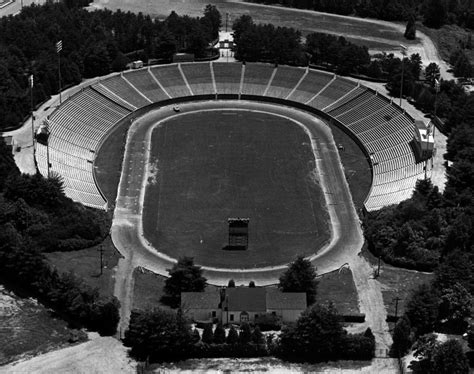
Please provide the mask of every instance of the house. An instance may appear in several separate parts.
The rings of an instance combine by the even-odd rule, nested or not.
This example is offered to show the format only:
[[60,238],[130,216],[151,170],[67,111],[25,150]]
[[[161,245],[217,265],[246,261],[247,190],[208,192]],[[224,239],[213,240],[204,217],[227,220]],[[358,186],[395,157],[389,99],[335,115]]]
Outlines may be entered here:
[[306,301],[306,293],[286,293],[274,288],[269,288],[257,287],[253,288],[243,287],[227,288],[211,292],[183,292],[181,298],[181,306],[185,314],[190,318],[196,321],[207,321],[216,319],[225,324],[230,323],[239,324],[242,322],[253,322],[261,315],[270,313],[280,317],[283,322],[295,322],[307,306]]
[[215,318],[220,318],[221,313],[219,309],[221,298],[219,291],[215,292],[181,292],[181,308],[186,315],[193,320],[198,321],[205,321],[212,320]]

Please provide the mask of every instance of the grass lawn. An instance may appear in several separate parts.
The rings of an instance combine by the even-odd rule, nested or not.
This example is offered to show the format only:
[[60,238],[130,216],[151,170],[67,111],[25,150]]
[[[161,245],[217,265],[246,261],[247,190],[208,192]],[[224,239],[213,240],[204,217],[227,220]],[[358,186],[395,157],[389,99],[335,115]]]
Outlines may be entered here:
[[408,300],[413,290],[422,284],[430,282],[433,278],[433,274],[429,273],[425,273],[393,267],[385,264],[381,268],[380,277],[379,275],[378,280],[382,285],[382,293],[384,302],[388,315],[395,315],[395,309],[396,305],[395,300],[396,297],[400,298],[398,305],[398,310],[397,315],[399,316],[403,314]]
[[[328,217],[320,185],[311,178],[316,166],[309,138],[303,129],[285,118],[259,112],[223,110],[180,115],[163,123],[153,131],[150,161],[157,170],[156,181],[148,183],[144,205],[144,234],[151,243],[162,252],[173,257],[192,256],[197,264],[211,266],[227,266],[231,263],[237,267],[269,266],[285,263],[297,254],[308,255],[315,252],[329,240]],[[245,251],[228,251],[223,249],[228,243],[227,217],[249,217],[249,248]]]
[[46,308],[33,299],[19,297],[0,286],[0,365],[8,363],[26,355],[31,356],[39,354],[61,346],[67,345],[71,335],[71,330],[67,327],[67,323],[60,319],[55,318],[50,310]]
[[339,272],[333,272],[320,277],[317,291],[316,302],[320,304],[326,304],[332,301],[340,315],[355,315],[360,313],[358,295],[353,279],[352,272],[348,269],[344,269]]
[[110,236],[102,243],[103,249],[103,262],[104,266],[102,275],[100,275],[100,245],[85,249],[71,252],[54,252],[45,254],[50,263],[58,269],[65,272],[71,271],[81,278],[89,285],[98,288],[100,293],[105,296],[113,295],[114,287],[114,267],[117,265],[120,255],[112,243]]

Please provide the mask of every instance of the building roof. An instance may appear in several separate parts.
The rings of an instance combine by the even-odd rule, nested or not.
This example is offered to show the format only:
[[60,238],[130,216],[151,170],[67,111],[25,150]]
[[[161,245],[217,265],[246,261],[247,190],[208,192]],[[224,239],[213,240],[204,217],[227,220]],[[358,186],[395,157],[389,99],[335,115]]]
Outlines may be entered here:
[[227,301],[223,303],[223,307],[228,307],[228,311],[236,311],[259,312],[266,311],[266,305],[265,288],[258,288],[239,287],[235,288],[227,288],[226,293]]
[[[284,293],[277,289],[258,287],[253,288],[243,287],[229,288],[225,289],[226,295],[226,300],[222,304],[223,309],[227,308],[228,311],[265,312],[269,310],[302,310],[306,309],[306,293]],[[220,291],[211,291],[209,292],[185,292],[181,293],[181,305],[183,309],[218,309],[220,302]]]
[[306,301],[306,293],[298,292],[282,292],[277,289],[267,289],[266,296],[266,305],[267,309],[274,310],[274,309],[281,310],[305,310],[307,306]]
[[181,307],[184,309],[216,309],[217,311],[220,301],[220,296],[219,291],[214,291],[210,292],[181,292]]

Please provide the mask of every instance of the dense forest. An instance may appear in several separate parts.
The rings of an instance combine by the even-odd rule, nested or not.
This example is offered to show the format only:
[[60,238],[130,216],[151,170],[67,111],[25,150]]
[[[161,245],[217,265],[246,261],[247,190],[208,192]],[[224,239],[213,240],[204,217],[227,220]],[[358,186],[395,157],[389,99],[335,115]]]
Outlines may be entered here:
[[157,21],[145,15],[104,10],[91,12],[76,6],[76,2],[70,0],[71,8],[65,3],[48,3],[42,6],[25,7],[19,15],[0,18],[0,119],[0,130],[17,125],[27,116],[30,110],[30,94],[28,82],[29,75],[34,74],[34,105],[40,104],[58,91],[58,59],[55,46],[57,41],[62,40],[64,49],[60,52],[62,87],[78,84],[83,79],[107,74],[114,71],[122,71],[131,59],[156,59],[163,62],[170,62],[173,54],[180,51],[194,53],[196,57],[205,57],[208,52],[209,43],[217,37],[221,20],[219,12],[214,6],[206,7],[203,17],[199,18],[180,16],[173,12],[165,21]]
[[251,2],[269,4],[275,4],[303,9],[309,9],[324,12],[345,15],[355,15],[361,17],[373,18],[391,21],[407,21],[411,18],[415,18],[419,16],[427,26],[437,28],[445,24],[457,24],[463,27],[474,29],[474,3],[470,0],[425,0],[421,1],[415,0],[340,0],[336,1],[322,0],[247,0]]

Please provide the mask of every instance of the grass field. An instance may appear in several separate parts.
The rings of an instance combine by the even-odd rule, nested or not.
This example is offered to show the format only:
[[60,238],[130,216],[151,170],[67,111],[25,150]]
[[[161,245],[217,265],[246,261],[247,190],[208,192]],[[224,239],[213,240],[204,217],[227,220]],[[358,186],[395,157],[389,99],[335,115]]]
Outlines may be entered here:
[[120,255],[114,246],[109,237],[102,243],[103,249],[103,262],[104,266],[102,275],[100,275],[100,246],[96,246],[89,248],[71,252],[53,252],[45,254],[49,262],[56,268],[64,272],[70,271],[74,273],[92,287],[97,287],[102,295],[109,296],[113,294],[114,288],[114,267],[117,265]]
[[[157,168],[156,182],[149,183],[145,197],[143,222],[145,235],[158,250],[175,258],[186,255],[192,256],[198,264],[217,267],[232,264],[236,267],[270,266],[286,263],[299,254],[308,255],[315,252],[329,239],[328,216],[320,187],[312,178],[315,168],[315,162],[308,136],[303,129],[284,118],[258,112],[223,110],[219,111],[195,113],[172,118],[153,130],[152,139],[151,160]],[[249,249],[245,251],[228,251],[223,249],[227,244],[227,217],[249,217]]]
[[344,269],[340,272],[333,272],[325,275],[320,278],[317,290],[316,302],[320,304],[327,304],[328,302],[332,302],[340,315],[355,315],[360,313],[358,295],[350,269]]
[[395,298],[399,298],[397,315],[400,316],[404,313],[405,307],[412,292],[422,284],[430,282],[433,278],[433,274],[429,274],[400,268],[396,268],[389,265],[384,265],[378,279],[382,285],[382,293],[384,302],[388,315],[391,316],[395,315],[395,306],[396,308]]
[[262,7],[238,1],[214,0],[189,0],[185,1],[177,0],[94,0],[93,8],[107,7],[112,10],[121,9],[127,11],[147,13],[160,18],[167,17],[173,10],[180,14],[187,14],[191,16],[201,16],[205,6],[210,3],[216,5],[222,16],[225,24],[225,14],[229,12],[230,18],[229,29],[233,21],[244,14],[250,15],[258,23],[272,23],[277,26],[295,27],[295,19],[299,20],[297,27],[304,35],[313,32],[321,32],[342,35],[348,39],[360,45],[365,45],[370,48],[380,50],[392,50],[401,43],[405,44],[418,43],[417,41],[412,42],[405,39],[402,34],[393,28],[365,22],[358,19],[342,19],[330,14],[321,14],[305,12],[301,12],[295,9],[290,9],[282,7]]

